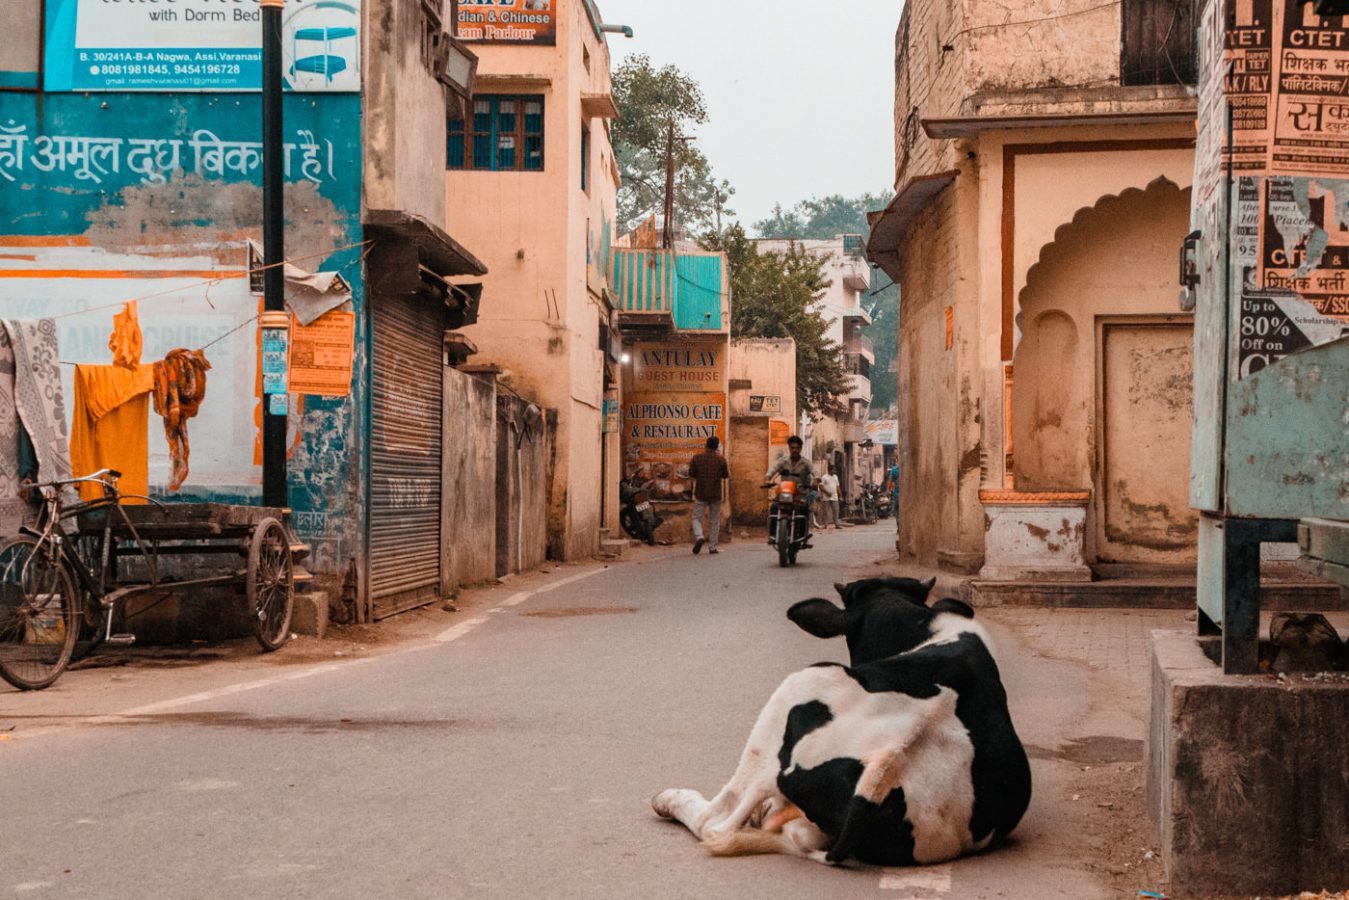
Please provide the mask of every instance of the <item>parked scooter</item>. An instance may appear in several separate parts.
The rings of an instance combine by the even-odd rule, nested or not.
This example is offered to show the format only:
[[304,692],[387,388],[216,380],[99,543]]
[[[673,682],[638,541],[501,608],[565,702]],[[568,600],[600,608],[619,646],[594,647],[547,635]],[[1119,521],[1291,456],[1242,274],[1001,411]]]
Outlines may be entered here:
[[890,493],[879,486],[873,486],[874,500],[874,506],[877,517],[881,519],[888,518],[892,513],[892,497]]
[[624,478],[619,484],[621,506],[620,513],[620,523],[624,532],[634,539],[652,545],[656,543],[655,532],[664,519],[656,514],[650,499],[650,493],[653,487],[653,481],[640,482]]
[[780,566],[785,567],[796,564],[798,552],[802,549],[809,549],[809,513],[805,495],[794,481],[786,479],[777,484],[769,483],[763,487],[773,488],[775,492],[768,519],[769,544],[776,547]]

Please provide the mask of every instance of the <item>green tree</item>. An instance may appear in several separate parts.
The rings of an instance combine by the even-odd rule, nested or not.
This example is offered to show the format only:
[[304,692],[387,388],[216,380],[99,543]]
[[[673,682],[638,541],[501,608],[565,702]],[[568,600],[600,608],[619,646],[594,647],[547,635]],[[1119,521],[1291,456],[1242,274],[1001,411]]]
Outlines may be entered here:
[[771,215],[755,223],[753,228],[762,238],[828,239],[843,234],[869,234],[866,212],[882,209],[888,201],[888,195],[877,193],[867,193],[854,197],[846,197],[838,194],[804,200],[788,208],[776,203]]
[[[612,138],[621,179],[618,195],[618,217],[620,227],[628,230],[653,213],[659,213],[664,207],[666,161],[670,123],[674,124],[675,204],[675,224],[693,234],[711,229],[718,219],[718,208],[734,193],[728,182],[715,179],[710,163],[685,130],[708,120],[704,97],[698,83],[671,64],[657,69],[646,55],[638,54],[626,58],[612,75],[613,96],[621,116],[613,123]],[[731,215],[734,211],[721,206],[720,215]]]
[[871,290],[864,304],[872,318],[872,323],[866,331],[873,341],[875,353],[875,363],[871,371],[872,399],[871,408],[876,411],[893,409],[897,401],[897,372],[893,371],[894,363],[898,357],[898,341],[900,306],[900,286],[891,280],[882,269],[872,266],[871,271]]
[[826,336],[831,322],[820,313],[817,303],[831,283],[824,273],[824,261],[793,244],[785,254],[761,253],[738,223],[721,233],[708,235],[703,246],[727,254],[732,299],[732,337],[793,338],[797,347],[797,409],[814,417],[837,410],[836,396],[846,394],[849,388],[842,347]]

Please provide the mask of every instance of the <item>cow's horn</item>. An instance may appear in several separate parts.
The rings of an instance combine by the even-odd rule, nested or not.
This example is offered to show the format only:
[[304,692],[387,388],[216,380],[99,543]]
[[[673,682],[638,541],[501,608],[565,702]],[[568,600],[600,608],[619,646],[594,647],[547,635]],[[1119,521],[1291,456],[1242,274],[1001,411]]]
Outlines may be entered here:
[[841,597],[844,594],[846,586],[840,582],[835,582],[834,587]]
[[925,589],[925,590],[930,591],[934,588],[937,580],[935,576],[933,576],[926,581],[921,583]]

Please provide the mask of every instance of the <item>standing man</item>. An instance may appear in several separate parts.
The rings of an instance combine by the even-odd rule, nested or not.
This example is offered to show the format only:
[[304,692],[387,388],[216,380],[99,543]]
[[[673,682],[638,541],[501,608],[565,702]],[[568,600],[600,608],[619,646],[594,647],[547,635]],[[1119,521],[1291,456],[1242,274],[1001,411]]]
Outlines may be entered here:
[[[694,554],[700,553],[705,543],[710,543],[709,554],[717,554],[724,480],[730,477],[725,457],[718,453],[719,440],[715,435],[706,439],[705,451],[692,458],[689,469],[694,485],[693,532],[695,538],[692,550]],[[709,514],[710,541],[704,541],[702,519],[705,509]]]
[[827,472],[819,478],[820,493],[823,503],[822,528],[827,528],[831,526],[837,531],[839,527],[839,484],[833,463],[827,465]]

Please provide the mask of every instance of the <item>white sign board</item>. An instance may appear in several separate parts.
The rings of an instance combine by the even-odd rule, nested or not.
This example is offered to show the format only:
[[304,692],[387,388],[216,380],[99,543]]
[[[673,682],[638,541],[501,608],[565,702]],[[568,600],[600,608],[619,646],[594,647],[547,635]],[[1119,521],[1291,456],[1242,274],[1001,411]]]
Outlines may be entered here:
[[[49,0],[46,19],[44,89],[54,91],[255,91],[261,88],[261,8],[257,0]],[[361,30],[360,0],[288,0],[283,12],[282,63],[286,90],[306,92],[356,92],[360,90]]]

